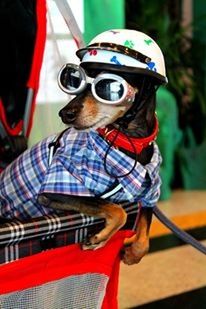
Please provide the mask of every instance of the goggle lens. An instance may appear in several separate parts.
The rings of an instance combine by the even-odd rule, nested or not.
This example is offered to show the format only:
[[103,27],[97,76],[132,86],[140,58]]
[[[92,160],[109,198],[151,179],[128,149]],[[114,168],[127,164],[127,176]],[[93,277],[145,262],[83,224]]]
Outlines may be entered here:
[[95,91],[98,97],[108,101],[118,101],[123,97],[124,89],[123,85],[119,82],[111,79],[105,79],[98,81],[95,85]]
[[81,84],[81,78],[80,71],[70,67],[65,67],[62,71],[60,75],[60,83],[63,87],[69,91],[73,92],[79,88]]

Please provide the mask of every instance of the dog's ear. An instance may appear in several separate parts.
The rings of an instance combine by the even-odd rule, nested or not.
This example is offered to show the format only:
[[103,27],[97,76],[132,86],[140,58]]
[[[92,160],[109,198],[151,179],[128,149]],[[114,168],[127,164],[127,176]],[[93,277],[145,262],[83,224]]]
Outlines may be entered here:
[[146,115],[146,120],[148,125],[150,129],[153,129],[155,121],[155,117],[156,103],[156,95],[155,93],[151,96],[150,97],[147,102]]
[[143,111],[144,110],[146,122],[147,122],[147,125],[150,130],[153,130],[155,122],[155,118],[156,102],[156,87],[154,81],[150,78],[145,77],[143,81],[141,94],[142,102],[144,102],[142,106]]

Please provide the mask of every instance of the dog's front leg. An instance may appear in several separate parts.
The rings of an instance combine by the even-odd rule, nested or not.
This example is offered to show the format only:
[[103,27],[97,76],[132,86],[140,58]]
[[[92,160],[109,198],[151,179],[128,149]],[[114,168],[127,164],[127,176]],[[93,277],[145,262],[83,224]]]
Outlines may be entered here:
[[137,228],[136,235],[130,238],[125,240],[125,247],[123,251],[123,255],[122,259],[125,264],[130,265],[134,264],[139,263],[143,256],[148,253],[149,249],[149,233],[152,217],[152,209],[150,208],[142,208],[141,211]]
[[117,231],[125,224],[127,217],[126,213],[122,207],[116,204],[110,203],[105,200],[99,198],[87,197],[70,196],[58,194],[47,193],[45,194],[40,194],[38,197],[38,202],[46,207],[50,207],[55,209],[64,210],[74,210],[87,215],[105,219],[105,227],[100,231],[96,234],[90,237],[82,247],[85,249],[96,249],[102,247],[111,237]]

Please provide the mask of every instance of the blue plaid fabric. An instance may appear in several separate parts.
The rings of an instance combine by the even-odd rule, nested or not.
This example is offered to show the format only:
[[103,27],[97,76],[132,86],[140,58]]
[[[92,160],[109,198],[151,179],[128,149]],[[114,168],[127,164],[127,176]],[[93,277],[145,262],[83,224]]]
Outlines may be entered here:
[[[110,202],[121,203],[126,201],[133,202],[141,201],[143,207],[153,207],[156,203],[160,194],[160,187],[159,168],[161,161],[161,157],[156,143],[154,143],[154,152],[150,163],[143,167],[138,161],[134,168],[135,161],[117,149],[111,146],[108,152],[109,144],[95,131],[88,132],[84,131],[80,132],[72,128],[65,132],[60,140],[60,146],[55,153],[50,166],[48,163],[49,151],[48,144],[54,140],[55,136],[51,136],[45,139],[25,152],[0,174],[0,217],[27,219],[37,217],[44,215],[53,214],[54,210],[44,207],[37,202],[37,195],[44,192],[65,194],[79,196],[100,196],[117,182],[121,184],[121,189],[109,198]],[[104,160],[107,152],[106,161],[107,172],[105,171]]]

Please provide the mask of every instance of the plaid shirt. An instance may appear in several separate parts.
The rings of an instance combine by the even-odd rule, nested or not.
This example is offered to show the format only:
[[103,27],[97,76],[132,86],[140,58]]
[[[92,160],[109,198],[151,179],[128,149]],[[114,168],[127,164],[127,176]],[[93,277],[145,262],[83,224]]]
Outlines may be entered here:
[[[159,198],[160,190],[159,166],[161,162],[158,146],[154,142],[154,152],[150,163],[143,167],[138,161],[134,169],[134,160],[112,146],[106,156],[107,174],[104,164],[105,154],[109,147],[107,142],[99,136],[96,131],[84,132],[86,131],[79,132],[72,128],[66,131],[60,140],[60,146],[57,150],[50,165],[48,164],[49,150],[48,145],[54,140],[55,136],[51,136],[45,139],[26,151],[20,156],[8,167],[0,175],[0,216],[11,218],[27,219],[55,213],[55,211],[38,204],[37,199],[38,194],[43,192],[58,193],[79,196],[100,196],[116,184],[118,179],[120,190],[110,197],[109,200],[116,203],[126,202],[124,201],[134,202],[141,201],[143,207],[153,207]],[[122,175],[127,175],[124,177],[115,178]]]

